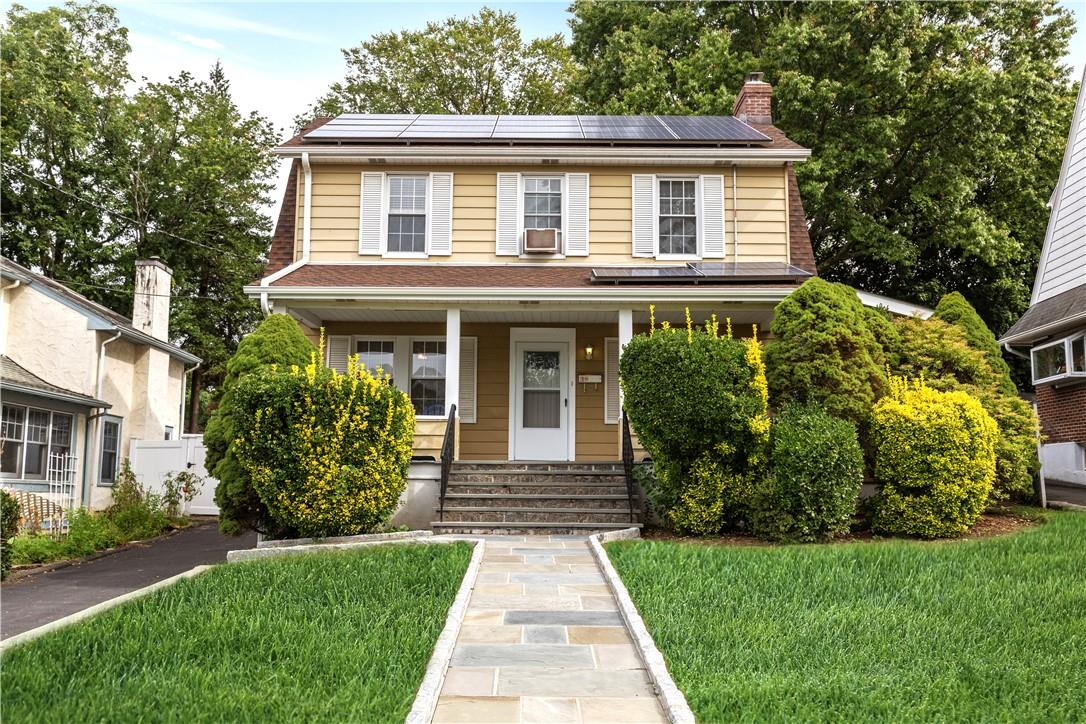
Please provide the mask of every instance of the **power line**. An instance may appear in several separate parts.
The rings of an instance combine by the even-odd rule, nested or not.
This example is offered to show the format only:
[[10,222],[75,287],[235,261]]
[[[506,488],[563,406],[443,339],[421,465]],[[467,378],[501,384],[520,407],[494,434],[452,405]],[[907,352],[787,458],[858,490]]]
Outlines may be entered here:
[[115,286],[100,285],[83,282],[56,279],[56,281],[67,286],[73,286],[105,290],[118,291],[128,294],[152,297],[161,297],[173,299],[185,299],[215,301],[219,302],[224,301],[218,298],[198,295],[184,295],[164,294],[136,291],[135,289],[119,288]]
[[[19,175],[53,189],[67,196],[90,206],[110,215],[124,220],[134,224],[140,224],[141,222],[133,218],[118,212],[90,199],[71,192],[44,179],[38,177],[5,163],[4,168]],[[174,239],[195,245],[222,254],[230,255],[241,261],[248,260],[234,251],[214,246],[182,236],[159,228],[157,224],[149,223],[148,227],[155,232]]]

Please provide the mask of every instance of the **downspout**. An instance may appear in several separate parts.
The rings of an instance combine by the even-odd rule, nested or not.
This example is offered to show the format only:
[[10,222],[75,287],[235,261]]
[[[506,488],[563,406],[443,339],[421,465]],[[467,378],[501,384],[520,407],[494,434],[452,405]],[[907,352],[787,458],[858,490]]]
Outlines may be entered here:
[[737,192],[737,169],[736,164],[732,163],[732,172],[733,208],[733,230],[734,262],[738,263],[739,259],[739,242],[738,219]]
[[1005,342],[1001,345],[1005,351],[1014,356],[1027,360],[1031,360],[1031,357],[1027,354],[1021,353],[1013,349],[1009,342]]
[[[185,420],[186,400],[185,400],[187,385],[187,379],[189,374],[197,369],[203,363],[197,362],[191,367],[183,370],[181,391],[180,408],[178,434],[178,438],[185,433]],[[262,302],[264,298],[262,294]]]
[[310,255],[311,234],[312,198],[312,174],[308,152],[302,152],[301,157],[301,163],[304,174],[303,226],[302,249],[301,258],[287,266],[261,279],[260,285],[263,289],[260,295],[260,307],[264,316],[269,316],[273,308],[267,289],[271,283],[283,277],[308,263]]
[[[105,358],[106,346],[120,338],[122,334],[119,329],[114,336],[102,342],[100,347],[96,375],[96,399],[102,399],[104,383],[104,377],[103,373]],[[87,475],[89,461],[89,457],[86,453],[86,443],[85,445],[83,491],[83,507],[90,509],[90,481]],[[95,422],[94,429],[94,436],[97,441],[99,428],[98,420],[102,413],[92,416]],[[100,450],[95,454],[95,463],[99,460]]]

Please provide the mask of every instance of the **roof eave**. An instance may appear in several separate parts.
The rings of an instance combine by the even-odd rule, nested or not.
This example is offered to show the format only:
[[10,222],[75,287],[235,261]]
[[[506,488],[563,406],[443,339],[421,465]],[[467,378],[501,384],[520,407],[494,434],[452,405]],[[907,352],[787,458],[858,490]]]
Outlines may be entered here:
[[585,163],[611,163],[689,165],[737,162],[804,162],[812,155],[810,149],[802,148],[777,149],[753,146],[749,147],[597,146],[586,147],[568,146],[528,146],[460,145],[438,146],[382,145],[365,146],[355,145],[320,146],[314,145],[278,146],[272,152],[283,158],[300,158],[304,152],[313,161],[328,161],[370,163],[381,163],[390,160],[403,163],[422,163],[455,161],[481,163],[541,162],[545,159]]
[[110,403],[74,393],[67,393],[60,391],[49,390],[16,383],[4,380],[2,386],[5,391],[15,392],[78,405],[90,408],[110,409],[112,407]]
[[1056,321],[1019,331],[1012,334],[1006,334],[998,340],[1000,344],[1005,344],[1013,346],[1029,346],[1040,340],[1057,334],[1063,331],[1068,330],[1086,323],[1086,311],[1072,315]]

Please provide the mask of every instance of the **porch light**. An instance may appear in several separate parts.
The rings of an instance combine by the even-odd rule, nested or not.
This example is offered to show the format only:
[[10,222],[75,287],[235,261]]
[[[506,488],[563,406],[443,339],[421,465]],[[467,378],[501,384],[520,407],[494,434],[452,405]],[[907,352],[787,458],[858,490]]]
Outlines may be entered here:
[[593,360],[594,347],[591,345],[586,345],[585,350],[585,360]]

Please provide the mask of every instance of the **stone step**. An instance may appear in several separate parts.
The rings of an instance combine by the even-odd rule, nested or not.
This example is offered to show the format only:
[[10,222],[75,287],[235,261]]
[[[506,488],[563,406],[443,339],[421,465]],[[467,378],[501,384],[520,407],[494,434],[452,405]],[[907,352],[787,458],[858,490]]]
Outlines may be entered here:
[[622,473],[624,469],[621,462],[609,461],[561,462],[520,462],[498,461],[455,461],[452,467],[453,471],[475,471],[479,472],[512,471],[551,472],[557,473],[566,472],[613,472]]
[[469,510],[446,508],[443,515],[437,514],[443,523],[454,522],[496,522],[543,523],[547,522],[562,523],[597,523],[608,524],[634,521],[629,511],[600,509],[572,512],[576,509],[526,509],[522,508]]
[[450,481],[446,494],[489,494],[520,495],[529,494],[558,496],[575,495],[590,496],[627,495],[626,485],[595,485],[584,483],[562,485],[549,483],[490,483],[460,482],[454,483]]
[[489,521],[457,522],[433,521],[432,526],[434,534],[507,535],[583,535],[598,532],[628,528],[642,528],[642,523],[594,523],[542,522],[536,523]]
[[586,482],[596,484],[625,484],[625,474],[608,471],[516,471],[504,470],[482,471],[464,471],[452,469],[449,476],[450,482],[546,482],[556,484],[573,484]]
[[497,493],[485,494],[467,494],[451,493],[446,495],[446,510],[451,505],[457,507],[493,507],[512,508],[516,507],[559,508],[626,509],[629,505],[629,499],[624,490],[623,494],[607,495],[553,495],[543,494],[513,495]]

